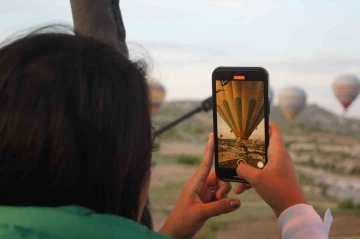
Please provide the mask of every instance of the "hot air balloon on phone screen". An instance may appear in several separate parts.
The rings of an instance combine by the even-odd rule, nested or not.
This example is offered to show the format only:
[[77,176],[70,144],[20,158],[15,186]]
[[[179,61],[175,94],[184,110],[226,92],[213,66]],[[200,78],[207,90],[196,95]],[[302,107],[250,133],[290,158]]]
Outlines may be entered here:
[[243,84],[239,84],[235,81],[229,81],[224,84],[220,81],[216,81],[217,97],[216,96],[217,104],[217,111],[225,122],[229,127],[231,132],[237,137],[237,141],[246,144],[249,138],[253,132],[258,126],[264,118],[264,93],[263,95],[264,86],[263,82],[255,81],[243,82]]
[[351,75],[347,74],[349,75],[341,75],[336,78],[333,83],[332,86],[333,91],[335,95],[344,108],[344,110],[345,114],[349,107],[359,94],[360,90],[360,81],[355,75]]

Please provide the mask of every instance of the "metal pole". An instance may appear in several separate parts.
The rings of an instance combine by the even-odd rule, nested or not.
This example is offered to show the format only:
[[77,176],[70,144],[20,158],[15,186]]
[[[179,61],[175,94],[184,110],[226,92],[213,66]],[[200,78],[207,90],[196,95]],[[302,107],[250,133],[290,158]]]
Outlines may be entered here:
[[155,132],[155,136],[157,136],[163,133],[181,122],[197,113],[201,112],[202,111],[206,112],[212,109],[213,105],[213,99],[214,98],[210,97],[208,98],[202,102],[200,106],[196,108],[182,116],[166,125]]
[[163,127],[155,132],[155,136],[157,136],[161,134],[178,124],[184,120],[191,117],[192,116],[197,113],[203,110],[199,107],[189,112],[175,120]]

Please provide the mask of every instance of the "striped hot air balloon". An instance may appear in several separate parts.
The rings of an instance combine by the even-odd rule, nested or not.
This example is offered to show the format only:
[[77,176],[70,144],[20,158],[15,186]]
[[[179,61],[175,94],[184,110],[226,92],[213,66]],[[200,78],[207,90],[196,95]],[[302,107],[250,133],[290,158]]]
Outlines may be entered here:
[[306,94],[303,89],[302,89],[298,87],[289,87],[282,89],[279,93],[279,106],[285,116],[288,120],[294,120],[299,112],[305,107],[306,103]]
[[260,81],[230,81],[225,84],[221,83],[221,81],[216,81],[216,88],[217,92],[216,95],[217,111],[229,127],[231,131],[242,143],[246,144],[250,136],[264,118],[264,84]]
[[165,97],[165,89],[162,84],[159,83],[159,82],[152,79],[148,81],[150,91],[151,107],[151,113],[154,114],[159,110],[162,104]]
[[348,74],[346,75],[341,75],[336,78],[333,83],[332,86],[333,91],[335,95],[342,105],[345,111],[346,112],[348,108],[357,97],[360,91],[360,82],[358,78],[354,75],[350,75]]

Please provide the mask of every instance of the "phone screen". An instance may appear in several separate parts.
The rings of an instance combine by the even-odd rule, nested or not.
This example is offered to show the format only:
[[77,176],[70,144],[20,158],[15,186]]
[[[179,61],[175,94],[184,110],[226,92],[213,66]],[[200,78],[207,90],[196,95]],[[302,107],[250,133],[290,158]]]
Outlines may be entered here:
[[268,117],[266,117],[265,107],[268,103],[265,87],[267,87],[267,82],[263,79],[249,76],[247,80],[246,75],[238,75],[234,74],[230,77],[223,77],[228,79],[215,78],[216,107],[213,108],[216,112],[216,120],[214,120],[216,132],[215,131],[216,141],[216,154],[217,168],[226,172],[226,169],[232,169],[233,173],[241,161],[252,166],[260,169],[264,168],[267,162],[267,138],[268,126],[267,128]]

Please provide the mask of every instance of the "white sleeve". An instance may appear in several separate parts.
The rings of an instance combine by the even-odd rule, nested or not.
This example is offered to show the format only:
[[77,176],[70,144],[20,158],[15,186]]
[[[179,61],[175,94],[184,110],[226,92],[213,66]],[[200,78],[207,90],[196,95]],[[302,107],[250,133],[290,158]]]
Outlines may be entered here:
[[278,222],[280,227],[282,231],[282,239],[306,239],[310,238],[313,239],[328,239],[329,235],[330,228],[333,221],[332,214],[328,208],[325,214],[324,222],[311,205],[303,204],[297,204],[285,210],[279,217]]

